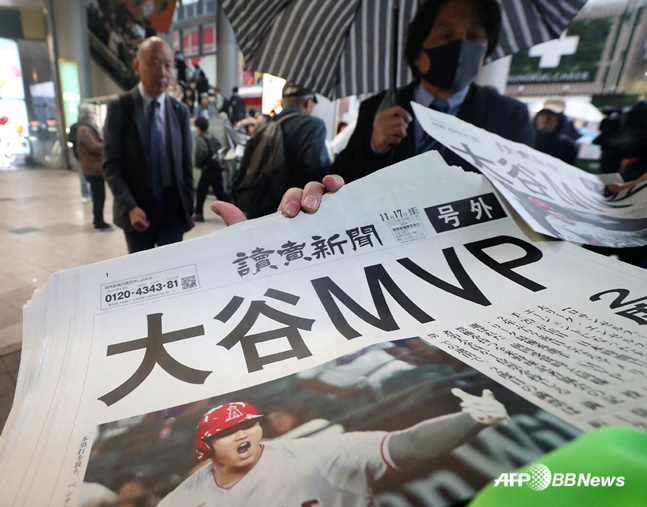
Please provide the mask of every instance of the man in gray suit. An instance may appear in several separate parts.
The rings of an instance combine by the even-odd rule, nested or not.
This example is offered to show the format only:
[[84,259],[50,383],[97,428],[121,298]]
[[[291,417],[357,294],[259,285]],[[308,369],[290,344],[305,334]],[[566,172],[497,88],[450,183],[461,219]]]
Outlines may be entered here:
[[184,233],[193,227],[192,212],[193,203],[192,144],[190,129],[190,114],[187,107],[164,93],[172,77],[174,61],[172,51],[166,42],[157,37],[149,37],[140,46],[133,67],[140,80],[138,85],[109,104],[104,129],[104,149],[103,172],[114,196],[113,222],[124,230],[129,253],[150,249],[159,246],[181,241]]

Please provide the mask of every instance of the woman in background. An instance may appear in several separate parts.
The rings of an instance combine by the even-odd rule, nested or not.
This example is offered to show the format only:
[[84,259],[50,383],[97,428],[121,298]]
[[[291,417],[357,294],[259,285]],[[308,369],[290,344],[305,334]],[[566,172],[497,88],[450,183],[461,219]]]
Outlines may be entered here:
[[105,197],[105,186],[102,169],[103,144],[101,131],[98,125],[97,118],[92,106],[84,104],[80,106],[76,141],[78,156],[82,171],[90,185],[93,210],[93,221],[94,229],[100,231],[107,231],[112,230],[112,226],[104,221],[103,212]]

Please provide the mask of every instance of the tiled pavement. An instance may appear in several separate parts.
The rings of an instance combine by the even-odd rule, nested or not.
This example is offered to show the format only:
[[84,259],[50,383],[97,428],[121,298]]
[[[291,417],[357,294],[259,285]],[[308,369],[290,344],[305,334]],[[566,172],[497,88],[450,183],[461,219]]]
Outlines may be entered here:
[[[22,307],[31,297],[35,289],[43,285],[53,272],[126,255],[125,239],[119,229],[109,232],[97,232],[93,230],[91,204],[81,202],[78,174],[65,169],[12,167],[0,169],[0,431],[4,426],[13,398],[19,365],[22,336]],[[225,224],[206,209],[206,222],[198,224],[186,237],[196,237],[221,229]],[[109,189],[104,210],[106,220],[110,221],[112,202]]]

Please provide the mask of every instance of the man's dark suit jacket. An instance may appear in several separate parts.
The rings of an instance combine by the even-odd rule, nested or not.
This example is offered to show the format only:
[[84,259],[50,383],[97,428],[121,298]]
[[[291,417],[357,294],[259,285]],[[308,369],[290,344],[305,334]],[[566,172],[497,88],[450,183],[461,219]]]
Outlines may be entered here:
[[[347,146],[336,158],[330,173],[342,175],[347,183],[374,172],[379,169],[407,159],[418,154],[415,127],[415,120],[410,123],[405,137],[400,144],[391,148],[386,154],[376,154],[371,147],[371,140],[374,118],[386,93],[385,91],[361,103],[357,124]],[[534,133],[527,108],[524,104],[514,99],[500,95],[495,89],[472,84],[456,117],[507,139],[532,146]],[[416,83],[412,83],[397,91],[396,104],[404,108],[414,117],[410,103],[413,99]],[[442,154],[446,162],[451,165],[457,165],[471,171],[477,171],[474,167],[446,148]]]
[[[156,213],[157,205],[153,193],[149,160],[149,125],[142,98],[136,86],[108,105],[106,120],[104,128],[104,157],[103,164],[104,176],[113,193],[113,223],[125,230],[133,231],[128,213],[134,207],[141,207],[149,217]],[[167,95],[165,99],[165,110],[166,140],[169,163],[177,188],[182,208],[181,212],[188,226],[193,209],[193,187],[192,144],[189,119],[190,115],[187,107]]]

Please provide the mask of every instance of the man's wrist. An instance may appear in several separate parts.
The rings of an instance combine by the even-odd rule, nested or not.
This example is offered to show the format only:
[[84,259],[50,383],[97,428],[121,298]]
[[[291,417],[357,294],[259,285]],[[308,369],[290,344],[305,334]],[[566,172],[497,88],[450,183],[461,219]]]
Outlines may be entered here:
[[371,136],[370,142],[370,146],[373,153],[380,155],[388,153],[390,151],[390,147],[388,147],[384,150],[379,150],[375,145]]

